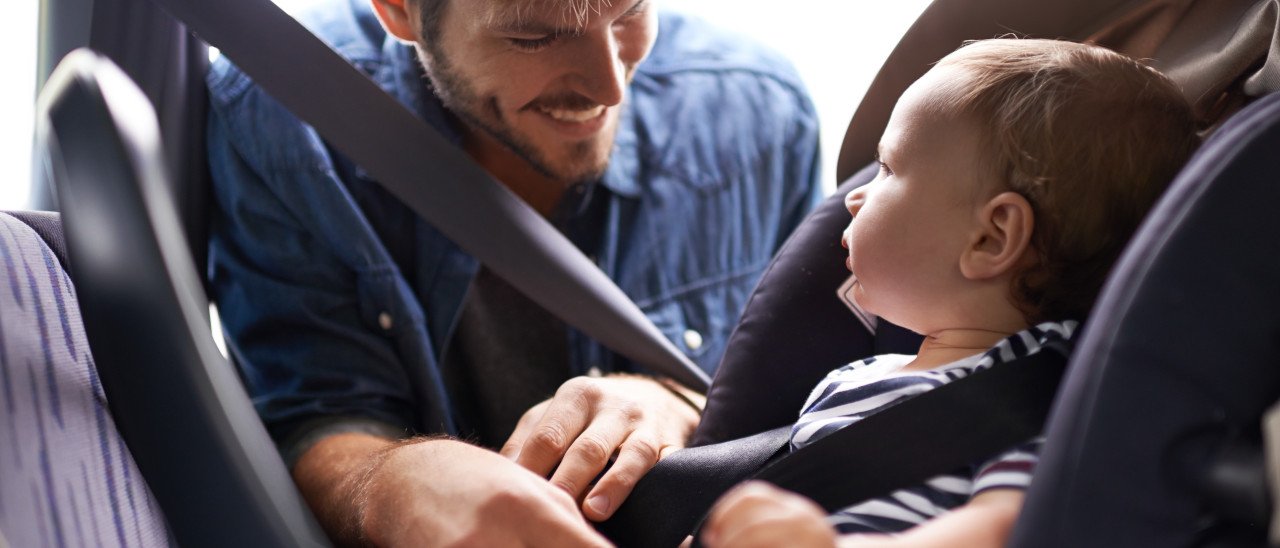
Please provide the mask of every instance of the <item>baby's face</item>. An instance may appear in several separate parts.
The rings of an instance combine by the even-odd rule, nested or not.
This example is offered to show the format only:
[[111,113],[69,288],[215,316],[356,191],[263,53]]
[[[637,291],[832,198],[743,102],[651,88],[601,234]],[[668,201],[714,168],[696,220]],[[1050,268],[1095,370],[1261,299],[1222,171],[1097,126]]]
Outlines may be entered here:
[[906,91],[897,104],[879,146],[880,172],[872,182],[849,193],[844,201],[853,218],[842,236],[842,243],[848,250],[847,265],[858,279],[853,294],[859,305],[884,319],[922,333],[932,332],[952,318],[948,305],[963,288],[958,259],[974,233],[985,185],[977,158],[980,152],[978,134],[970,121],[939,113],[936,101],[955,69],[933,69]]

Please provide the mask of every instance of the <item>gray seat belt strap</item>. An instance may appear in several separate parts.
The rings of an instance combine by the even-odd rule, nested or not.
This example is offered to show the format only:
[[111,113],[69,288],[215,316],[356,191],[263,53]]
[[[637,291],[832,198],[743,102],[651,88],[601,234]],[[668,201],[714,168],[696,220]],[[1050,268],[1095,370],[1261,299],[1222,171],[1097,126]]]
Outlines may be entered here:
[[548,311],[625,357],[696,390],[705,391],[710,382],[707,375],[674,347],[636,305],[602,272],[548,222],[436,132],[402,106],[285,12],[267,0],[152,0],[235,63],[284,106],[312,127],[337,149],[363,167],[392,194],[461,247]]

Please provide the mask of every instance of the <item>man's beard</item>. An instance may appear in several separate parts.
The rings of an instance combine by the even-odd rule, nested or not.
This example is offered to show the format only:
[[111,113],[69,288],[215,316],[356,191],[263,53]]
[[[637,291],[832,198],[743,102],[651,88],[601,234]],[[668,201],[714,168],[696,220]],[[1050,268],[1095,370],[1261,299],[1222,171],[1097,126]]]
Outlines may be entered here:
[[[429,83],[444,106],[471,128],[484,132],[527,163],[540,174],[551,179],[561,181],[568,185],[594,182],[602,177],[607,166],[608,156],[599,161],[593,161],[591,157],[597,141],[589,140],[573,143],[567,152],[568,164],[558,171],[554,168],[550,159],[529,140],[517,134],[504,117],[495,97],[483,99],[455,69],[438,47],[428,46],[429,59],[421,59]],[[576,93],[535,100],[526,110],[542,106],[565,108],[587,108],[597,106],[594,102]],[[616,133],[616,125],[604,130],[612,133],[606,137],[611,145]]]

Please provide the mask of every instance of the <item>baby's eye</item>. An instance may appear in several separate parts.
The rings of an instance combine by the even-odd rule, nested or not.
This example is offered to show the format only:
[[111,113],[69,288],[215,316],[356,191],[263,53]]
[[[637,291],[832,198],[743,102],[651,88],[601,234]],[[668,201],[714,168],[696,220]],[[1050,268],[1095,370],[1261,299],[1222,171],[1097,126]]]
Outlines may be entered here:
[[879,171],[881,175],[892,175],[893,171],[882,161],[878,161],[879,167]]
[[507,41],[516,49],[521,51],[530,53],[539,51],[551,45],[559,38],[560,34],[549,34],[539,38],[528,39],[524,38],[507,38]]

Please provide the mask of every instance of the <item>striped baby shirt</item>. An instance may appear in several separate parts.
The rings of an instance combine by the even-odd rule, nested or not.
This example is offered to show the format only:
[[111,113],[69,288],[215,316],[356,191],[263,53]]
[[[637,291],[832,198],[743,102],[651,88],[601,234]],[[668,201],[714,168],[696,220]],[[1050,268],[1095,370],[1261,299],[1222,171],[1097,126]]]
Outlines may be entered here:
[[[902,371],[915,356],[896,354],[881,355],[860,360],[832,371],[813,390],[792,430],[790,443],[793,451],[846,426],[914,396],[998,364],[1033,354],[1051,340],[1070,340],[1078,325],[1076,321],[1042,323],[1008,337],[985,352],[925,371]],[[983,461],[931,479],[920,485],[901,489],[887,495],[849,506],[830,516],[829,521],[842,533],[903,531],[966,503],[980,492],[995,488],[1025,489],[1029,484],[1042,438],[1035,438]],[[876,473],[870,470],[838,470],[831,473]]]

